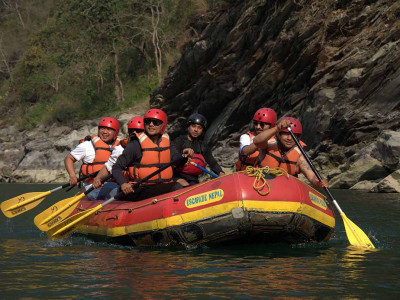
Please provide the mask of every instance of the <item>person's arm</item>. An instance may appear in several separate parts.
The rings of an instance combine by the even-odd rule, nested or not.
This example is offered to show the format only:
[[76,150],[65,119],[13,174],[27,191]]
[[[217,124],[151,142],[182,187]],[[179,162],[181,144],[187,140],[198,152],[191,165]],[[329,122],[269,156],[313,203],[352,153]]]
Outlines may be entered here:
[[[192,149],[183,149],[183,142],[181,138],[176,138],[171,144],[170,151],[171,157],[171,161],[173,161],[178,159],[183,156],[181,155],[184,154],[185,156],[186,157],[192,157],[193,153],[194,153]],[[174,166],[177,167],[183,167],[183,166],[186,162],[186,160],[181,160]],[[188,153],[185,153],[183,152],[188,151]]]
[[221,167],[213,156],[211,151],[209,147],[207,145],[203,144],[204,153],[203,155],[207,163],[210,167],[212,171],[220,176],[225,175]]
[[78,179],[75,172],[74,165],[74,164],[77,160],[69,153],[65,158],[64,160],[64,164],[67,171],[69,175],[69,182],[71,186],[73,186],[77,185]]
[[256,136],[254,137],[253,142],[254,146],[261,149],[266,149],[268,146],[268,140],[279,132],[278,125],[276,126],[271,128],[264,131],[263,131]]
[[115,163],[112,168],[112,174],[116,182],[121,186],[121,190],[126,194],[132,193],[133,191],[131,184],[129,184],[128,180],[124,176],[122,172],[130,166],[135,162],[140,161],[141,157],[141,150],[139,142],[136,140],[132,140],[134,141],[129,142],[124,150]]
[[102,185],[101,180],[108,176],[110,174],[106,167],[104,165],[103,168],[99,171],[97,175],[94,179],[92,184],[94,189],[100,188],[103,184]]
[[314,187],[318,188],[329,187],[329,183],[325,178],[321,181],[319,181],[317,177],[311,168],[306,160],[303,155],[301,155],[297,163],[297,165],[300,171],[309,181]]
[[240,146],[239,155],[246,156],[248,156],[252,154],[258,150],[258,149],[251,140],[250,136],[247,134],[242,134],[240,138]]
[[242,154],[246,156],[248,156],[254,153],[258,150],[257,146],[253,143],[249,144],[251,145],[246,146],[243,148],[242,149]]
[[276,126],[266,130],[254,137],[253,142],[255,146],[261,149],[267,149],[268,147],[268,142],[270,138],[277,134],[282,130],[288,127],[292,124],[289,120],[284,120],[276,124]]

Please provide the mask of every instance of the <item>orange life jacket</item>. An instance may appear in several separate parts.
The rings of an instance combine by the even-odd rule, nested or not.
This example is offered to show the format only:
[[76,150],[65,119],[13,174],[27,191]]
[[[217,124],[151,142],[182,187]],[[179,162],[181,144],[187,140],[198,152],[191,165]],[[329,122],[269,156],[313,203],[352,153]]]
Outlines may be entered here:
[[[296,166],[297,162],[300,157],[301,153],[300,149],[296,146],[291,149],[285,153],[281,153],[277,142],[274,143],[267,146],[269,147],[261,152],[258,164],[262,167],[267,167],[274,168],[279,167],[287,171],[289,175],[294,175],[298,174],[298,170],[296,170]],[[299,141],[302,147],[307,145],[301,141]]]
[[[258,157],[259,155],[259,151],[256,151],[252,154],[247,156],[245,155],[239,155],[239,158],[235,165],[236,169],[236,171],[240,171],[245,170],[247,166],[257,166]],[[252,132],[251,133],[250,131],[246,133],[250,136],[250,140],[252,144],[255,136]],[[275,143],[276,143],[276,141],[275,137],[271,137],[268,141],[268,145]]]
[[[129,180],[134,182],[142,179],[156,171],[160,168],[171,162],[170,145],[170,140],[168,134],[164,133],[161,137],[158,144],[154,143],[144,132],[137,135],[141,147],[142,153],[142,157],[140,163],[136,165],[129,167]],[[151,178],[142,184],[148,184],[165,183],[172,182],[173,172],[172,167],[169,167]]]
[[[87,175],[100,170],[108,160],[113,150],[116,146],[120,144],[120,140],[116,139],[113,144],[108,144],[104,142],[97,136],[91,136],[91,139],[90,139],[95,150],[95,157],[92,163],[83,163],[81,167],[81,172],[83,176]],[[92,182],[94,178],[88,177],[90,178],[85,179],[86,182]]]

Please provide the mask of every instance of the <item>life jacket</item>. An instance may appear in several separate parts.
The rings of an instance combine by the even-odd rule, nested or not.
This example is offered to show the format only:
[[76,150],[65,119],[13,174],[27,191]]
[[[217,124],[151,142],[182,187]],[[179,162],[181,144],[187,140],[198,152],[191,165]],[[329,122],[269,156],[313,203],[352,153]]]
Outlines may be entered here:
[[[177,169],[178,172],[191,175],[199,175],[203,173],[203,171],[199,168],[189,163],[190,164],[185,165],[182,169]],[[205,158],[204,158],[202,154],[200,154],[194,153],[191,159],[191,161],[192,161],[201,167],[205,168],[206,166]]]
[[[170,140],[168,134],[164,133],[161,137],[158,144],[154,143],[144,132],[137,135],[142,151],[142,157],[140,163],[129,167],[129,179],[131,182],[135,182],[144,178],[167,164],[171,163],[170,144]],[[173,172],[172,167],[169,167],[151,178],[142,184],[146,185],[160,183],[167,183],[172,182]]]
[[[84,176],[100,170],[108,160],[113,150],[116,146],[120,144],[120,140],[116,139],[113,144],[108,144],[104,142],[97,136],[91,136],[89,140],[90,140],[94,148],[95,152],[95,157],[92,163],[83,163],[80,170],[82,175]],[[86,182],[92,182],[94,178],[88,177],[90,178],[85,179]],[[82,140],[84,141],[88,140],[89,136]]]
[[[236,169],[236,171],[240,171],[245,170],[247,166],[252,166],[256,167],[257,165],[258,158],[259,154],[259,151],[255,151],[254,153],[247,156],[245,155],[239,155],[239,159],[237,161],[235,165]],[[250,136],[250,143],[254,143],[253,142],[255,135],[251,132],[250,131],[246,133]],[[276,141],[275,137],[271,137],[268,141],[268,145],[276,143]]]
[[[301,153],[300,149],[296,146],[295,146],[285,153],[281,153],[277,142],[274,143],[267,146],[269,147],[261,152],[260,154],[258,163],[260,167],[267,167],[274,168],[279,167],[287,171],[289,174],[294,176],[298,174],[298,171],[296,167],[297,161],[299,160]],[[299,141],[302,147],[307,145],[301,141]]]

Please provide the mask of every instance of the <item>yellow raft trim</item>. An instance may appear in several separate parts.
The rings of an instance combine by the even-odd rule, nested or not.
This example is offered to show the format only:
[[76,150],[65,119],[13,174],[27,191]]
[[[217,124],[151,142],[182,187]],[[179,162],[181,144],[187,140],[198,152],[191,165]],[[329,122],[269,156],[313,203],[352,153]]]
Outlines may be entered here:
[[247,211],[281,212],[297,213],[305,215],[333,229],[335,225],[335,218],[328,215],[313,207],[303,203],[295,202],[271,201],[243,200],[245,201],[235,201],[201,209],[195,211],[166,218],[154,220],[133,225],[114,227],[106,227],[85,225],[80,228],[79,231],[84,233],[91,234],[104,235],[112,237],[120,236],[135,232],[140,232],[161,230],[170,227],[190,223],[224,214],[231,211],[235,208],[242,208]]

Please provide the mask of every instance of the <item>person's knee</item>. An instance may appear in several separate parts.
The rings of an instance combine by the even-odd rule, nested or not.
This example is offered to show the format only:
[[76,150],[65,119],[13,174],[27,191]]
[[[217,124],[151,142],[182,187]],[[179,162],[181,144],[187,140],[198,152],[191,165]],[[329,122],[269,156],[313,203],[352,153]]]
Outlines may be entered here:
[[189,184],[185,179],[181,178],[177,179],[176,183],[180,184],[182,187],[190,186],[189,185]]

